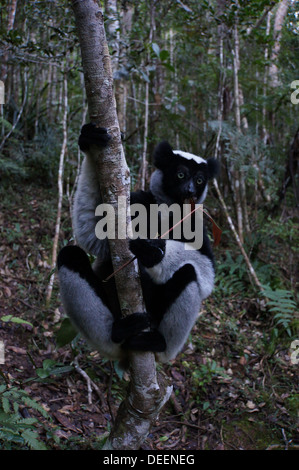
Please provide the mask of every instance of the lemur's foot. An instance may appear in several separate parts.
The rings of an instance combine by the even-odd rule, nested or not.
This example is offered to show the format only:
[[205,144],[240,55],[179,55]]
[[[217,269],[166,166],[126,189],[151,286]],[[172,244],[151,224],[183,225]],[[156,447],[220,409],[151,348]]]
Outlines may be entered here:
[[140,334],[133,336],[129,338],[122,344],[122,348],[126,350],[144,351],[157,352],[164,352],[166,349],[166,343],[163,335],[159,331],[155,329],[155,330],[140,333]]

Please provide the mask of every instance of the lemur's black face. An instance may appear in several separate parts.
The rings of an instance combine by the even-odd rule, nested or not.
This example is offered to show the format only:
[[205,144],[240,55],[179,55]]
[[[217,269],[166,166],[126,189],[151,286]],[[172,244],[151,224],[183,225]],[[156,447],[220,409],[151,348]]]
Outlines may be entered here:
[[163,171],[163,190],[174,202],[180,204],[188,202],[191,200],[195,202],[199,200],[203,193],[206,187],[208,179],[208,169],[206,163],[198,164],[194,161],[186,159],[177,155],[173,155],[171,164],[167,169]]
[[189,202],[202,202],[205,197],[208,180],[216,175],[218,168],[218,162],[214,159],[204,160],[199,157],[191,158],[190,154],[182,153],[178,151],[173,152],[171,146],[166,142],[162,142],[156,149],[154,157],[155,166],[162,171],[163,177],[162,179],[163,191],[173,202],[181,204]]

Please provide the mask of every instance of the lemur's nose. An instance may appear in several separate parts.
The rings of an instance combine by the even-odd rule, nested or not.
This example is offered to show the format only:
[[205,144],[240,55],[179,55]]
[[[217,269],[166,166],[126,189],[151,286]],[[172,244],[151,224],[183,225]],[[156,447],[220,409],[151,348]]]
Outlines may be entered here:
[[190,196],[194,195],[196,191],[195,188],[193,181],[191,180],[188,185],[187,190],[187,195]]

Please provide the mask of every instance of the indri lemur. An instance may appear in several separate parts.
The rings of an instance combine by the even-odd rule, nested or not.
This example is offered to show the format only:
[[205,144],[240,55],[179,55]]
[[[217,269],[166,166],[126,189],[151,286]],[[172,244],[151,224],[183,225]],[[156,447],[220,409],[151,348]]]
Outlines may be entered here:
[[[79,146],[86,156],[83,162],[76,193],[73,214],[74,231],[78,246],[68,246],[63,248],[58,255],[58,265],[61,297],[66,312],[76,327],[83,335],[102,355],[111,359],[123,359],[129,350],[151,351],[156,353],[156,358],[163,362],[173,359],[182,348],[186,341],[200,309],[201,301],[211,294],[214,283],[214,260],[208,237],[204,228],[203,245],[199,250],[186,250],[183,236],[180,240],[168,239],[142,239],[130,240],[129,247],[138,260],[142,287],[146,309],[145,313],[137,312],[125,318],[121,317],[113,278],[108,283],[111,290],[107,292],[102,282],[112,271],[112,267],[107,240],[100,240],[96,237],[95,227],[100,217],[95,217],[95,209],[102,202],[96,174],[95,164],[89,152],[91,145],[105,146],[109,144],[110,137],[105,128],[97,128],[92,123],[82,127],[79,139]],[[205,160],[192,154],[180,151],[173,151],[168,142],[161,142],[154,151],[154,163],[156,168],[151,177],[149,191],[139,191],[131,193],[131,204],[138,203],[142,204],[149,210],[150,204],[183,204],[186,200],[201,204],[206,197],[208,180],[216,175],[218,167],[216,159]],[[97,259],[92,267],[85,252],[96,255]]]

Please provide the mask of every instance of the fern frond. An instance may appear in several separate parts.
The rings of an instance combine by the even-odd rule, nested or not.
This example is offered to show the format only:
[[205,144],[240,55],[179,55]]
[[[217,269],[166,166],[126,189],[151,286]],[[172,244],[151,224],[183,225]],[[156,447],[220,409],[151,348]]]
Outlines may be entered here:
[[293,297],[293,293],[291,291],[280,289],[273,290],[269,285],[263,285],[263,294],[267,301],[267,305],[269,312],[274,313],[273,318],[276,327],[283,327],[289,336],[293,335],[292,334],[291,329],[291,325],[295,317],[297,305]]
[[38,434],[31,430],[27,429],[21,433],[21,435],[25,442],[31,449],[36,450],[47,450],[47,448],[42,442],[38,440]]

